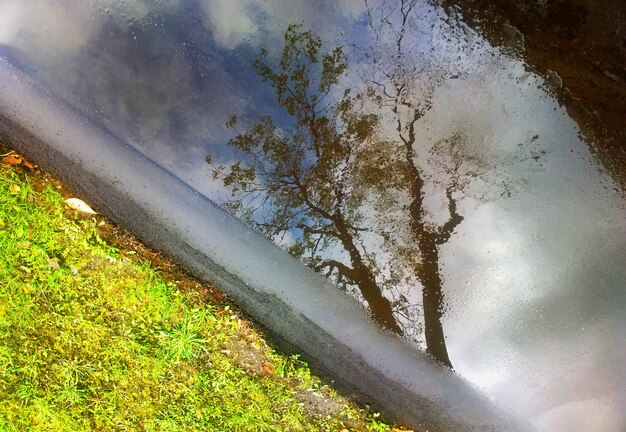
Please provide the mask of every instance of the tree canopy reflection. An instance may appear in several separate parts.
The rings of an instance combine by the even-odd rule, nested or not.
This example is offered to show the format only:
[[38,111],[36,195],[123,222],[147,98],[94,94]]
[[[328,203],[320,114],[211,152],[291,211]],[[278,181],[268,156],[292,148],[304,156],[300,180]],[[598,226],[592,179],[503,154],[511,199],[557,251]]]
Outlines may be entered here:
[[[435,67],[416,63],[408,68],[405,50],[412,51],[402,26],[408,23],[413,3],[407,1],[407,7],[400,9],[400,30],[395,29],[392,38],[382,35],[391,24],[388,13],[379,28],[371,27],[382,34],[370,55],[373,67],[358,86],[353,81],[349,87],[344,79],[349,62],[344,47],[325,48],[320,38],[298,25],[291,25],[285,33],[285,46],[279,58],[274,61],[267,50],[262,50],[253,65],[262,79],[271,86],[281,111],[277,116],[263,115],[251,122],[234,115],[226,125],[237,133],[228,143],[244,156],[233,164],[217,163],[207,155],[215,179],[219,179],[231,194],[225,206],[317,271],[328,276],[345,290],[363,298],[375,320],[389,330],[426,344],[427,352],[442,364],[452,368],[446,347],[442,319],[445,303],[439,259],[440,247],[450,239],[455,229],[464,220],[458,201],[473,194],[472,186],[478,180],[497,184],[495,196],[492,188],[473,197],[482,200],[511,194],[507,181],[493,175],[494,165],[465,151],[463,133],[456,133],[424,152],[417,151],[415,126],[430,105],[431,90],[441,81],[451,77],[440,71],[424,86],[416,87],[417,68]],[[447,215],[436,214],[425,203],[427,192],[442,195]],[[408,286],[411,293],[422,293],[421,304],[406,294]]]
[[[387,328],[399,333],[403,332],[395,319],[390,301],[382,295],[384,284],[372,253],[365,248],[363,237],[370,229],[363,225],[363,211],[372,192],[382,192],[390,177],[396,175],[391,168],[393,161],[375,153],[368,143],[375,139],[378,120],[374,114],[359,114],[358,105],[362,103],[362,95],[352,95],[350,89],[346,89],[337,97],[339,79],[346,69],[347,59],[341,47],[323,52],[321,40],[298,26],[290,26],[285,35],[285,47],[278,65],[273,67],[268,61],[268,52],[263,50],[254,65],[262,78],[272,86],[279,104],[291,117],[290,128],[278,127],[270,116],[260,116],[253,125],[230,141],[230,145],[245,153],[246,159],[231,166],[220,166],[213,172],[232,192],[233,199],[227,203],[227,208],[253,224],[270,238],[279,241],[287,235],[294,239],[288,246],[289,252],[317,270],[328,274],[342,287],[355,286],[366,301],[375,319]],[[237,127],[238,121],[235,115],[226,126]]]

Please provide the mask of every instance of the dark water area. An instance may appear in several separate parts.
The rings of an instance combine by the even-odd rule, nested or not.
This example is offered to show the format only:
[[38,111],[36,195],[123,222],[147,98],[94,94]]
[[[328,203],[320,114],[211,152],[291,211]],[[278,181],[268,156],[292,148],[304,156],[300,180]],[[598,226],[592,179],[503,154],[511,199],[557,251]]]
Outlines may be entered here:
[[458,17],[477,30],[492,43],[515,52],[523,58],[531,69],[545,77],[553,86],[554,93],[581,128],[581,132],[587,137],[591,150],[620,183],[623,189],[626,181],[626,3],[620,0],[523,1],[519,2],[470,0],[453,0],[440,2],[454,16]]
[[238,0],[100,1],[0,0],[0,56],[47,86],[102,127],[120,137],[330,279],[364,305],[375,321],[406,339],[533,422],[542,431],[622,431],[626,426],[626,381],[622,366],[626,363],[626,215],[624,197],[624,16],[622,2],[509,2],[345,0],[334,2]]

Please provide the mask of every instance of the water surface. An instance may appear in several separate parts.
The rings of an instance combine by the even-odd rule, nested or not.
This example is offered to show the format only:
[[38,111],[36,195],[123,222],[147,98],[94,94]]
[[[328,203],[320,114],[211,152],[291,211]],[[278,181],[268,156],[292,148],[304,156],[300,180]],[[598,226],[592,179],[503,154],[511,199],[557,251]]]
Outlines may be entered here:
[[[553,75],[541,74],[513,45],[521,43],[513,30],[510,42],[494,45],[463,20],[462,9],[443,9],[424,1],[341,1],[337,2],[190,0],[150,2],[136,1],[4,0],[0,2],[0,55],[43,83],[102,126],[123,139],[323,273],[364,304],[375,320],[423,349],[546,431],[620,431],[626,426],[624,392],[626,277],[626,223],[621,173],[607,168],[613,147],[596,159],[599,138],[584,132],[584,126],[561,97]],[[608,122],[617,136],[623,133],[618,124]]]

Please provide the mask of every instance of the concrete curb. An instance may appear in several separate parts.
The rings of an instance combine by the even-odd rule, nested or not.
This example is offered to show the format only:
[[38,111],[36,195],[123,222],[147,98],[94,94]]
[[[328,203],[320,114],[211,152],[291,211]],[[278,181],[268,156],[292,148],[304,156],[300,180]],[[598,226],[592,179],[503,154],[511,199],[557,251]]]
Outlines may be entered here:
[[101,128],[0,58],[0,136],[60,179],[95,208],[142,239],[148,245],[170,256],[190,270],[197,277],[218,286],[234,298],[242,308],[288,346],[297,348],[312,366],[336,381],[338,387],[352,393],[358,400],[366,402],[398,422],[413,428],[434,431],[534,431],[529,423],[497,407],[484,395],[461,378],[439,367],[427,356],[369,322],[358,305],[308,268],[251,230],[176,177],[128,145]]

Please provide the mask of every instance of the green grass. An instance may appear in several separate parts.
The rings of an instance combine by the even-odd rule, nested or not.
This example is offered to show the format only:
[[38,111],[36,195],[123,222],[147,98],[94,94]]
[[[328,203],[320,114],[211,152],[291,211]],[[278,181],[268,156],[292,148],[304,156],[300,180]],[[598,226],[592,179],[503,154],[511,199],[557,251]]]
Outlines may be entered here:
[[[169,282],[148,262],[130,258],[130,251],[121,251],[104,241],[97,228],[106,223],[100,216],[84,218],[64,207],[63,198],[54,186],[33,187],[34,177],[21,169],[0,165],[0,431],[68,431],[115,430],[168,431],[340,430],[344,427],[367,430],[388,430],[389,426],[335,394],[320,382],[297,357],[280,355],[271,350],[249,324],[226,306],[209,305],[193,292],[179,290],[175,282]],[[263,374],[245,365],[233,352],[234,341],[258,353],[263,362]],[[336,408],[331,414],[311,408],[304,396],[313,394]]]

